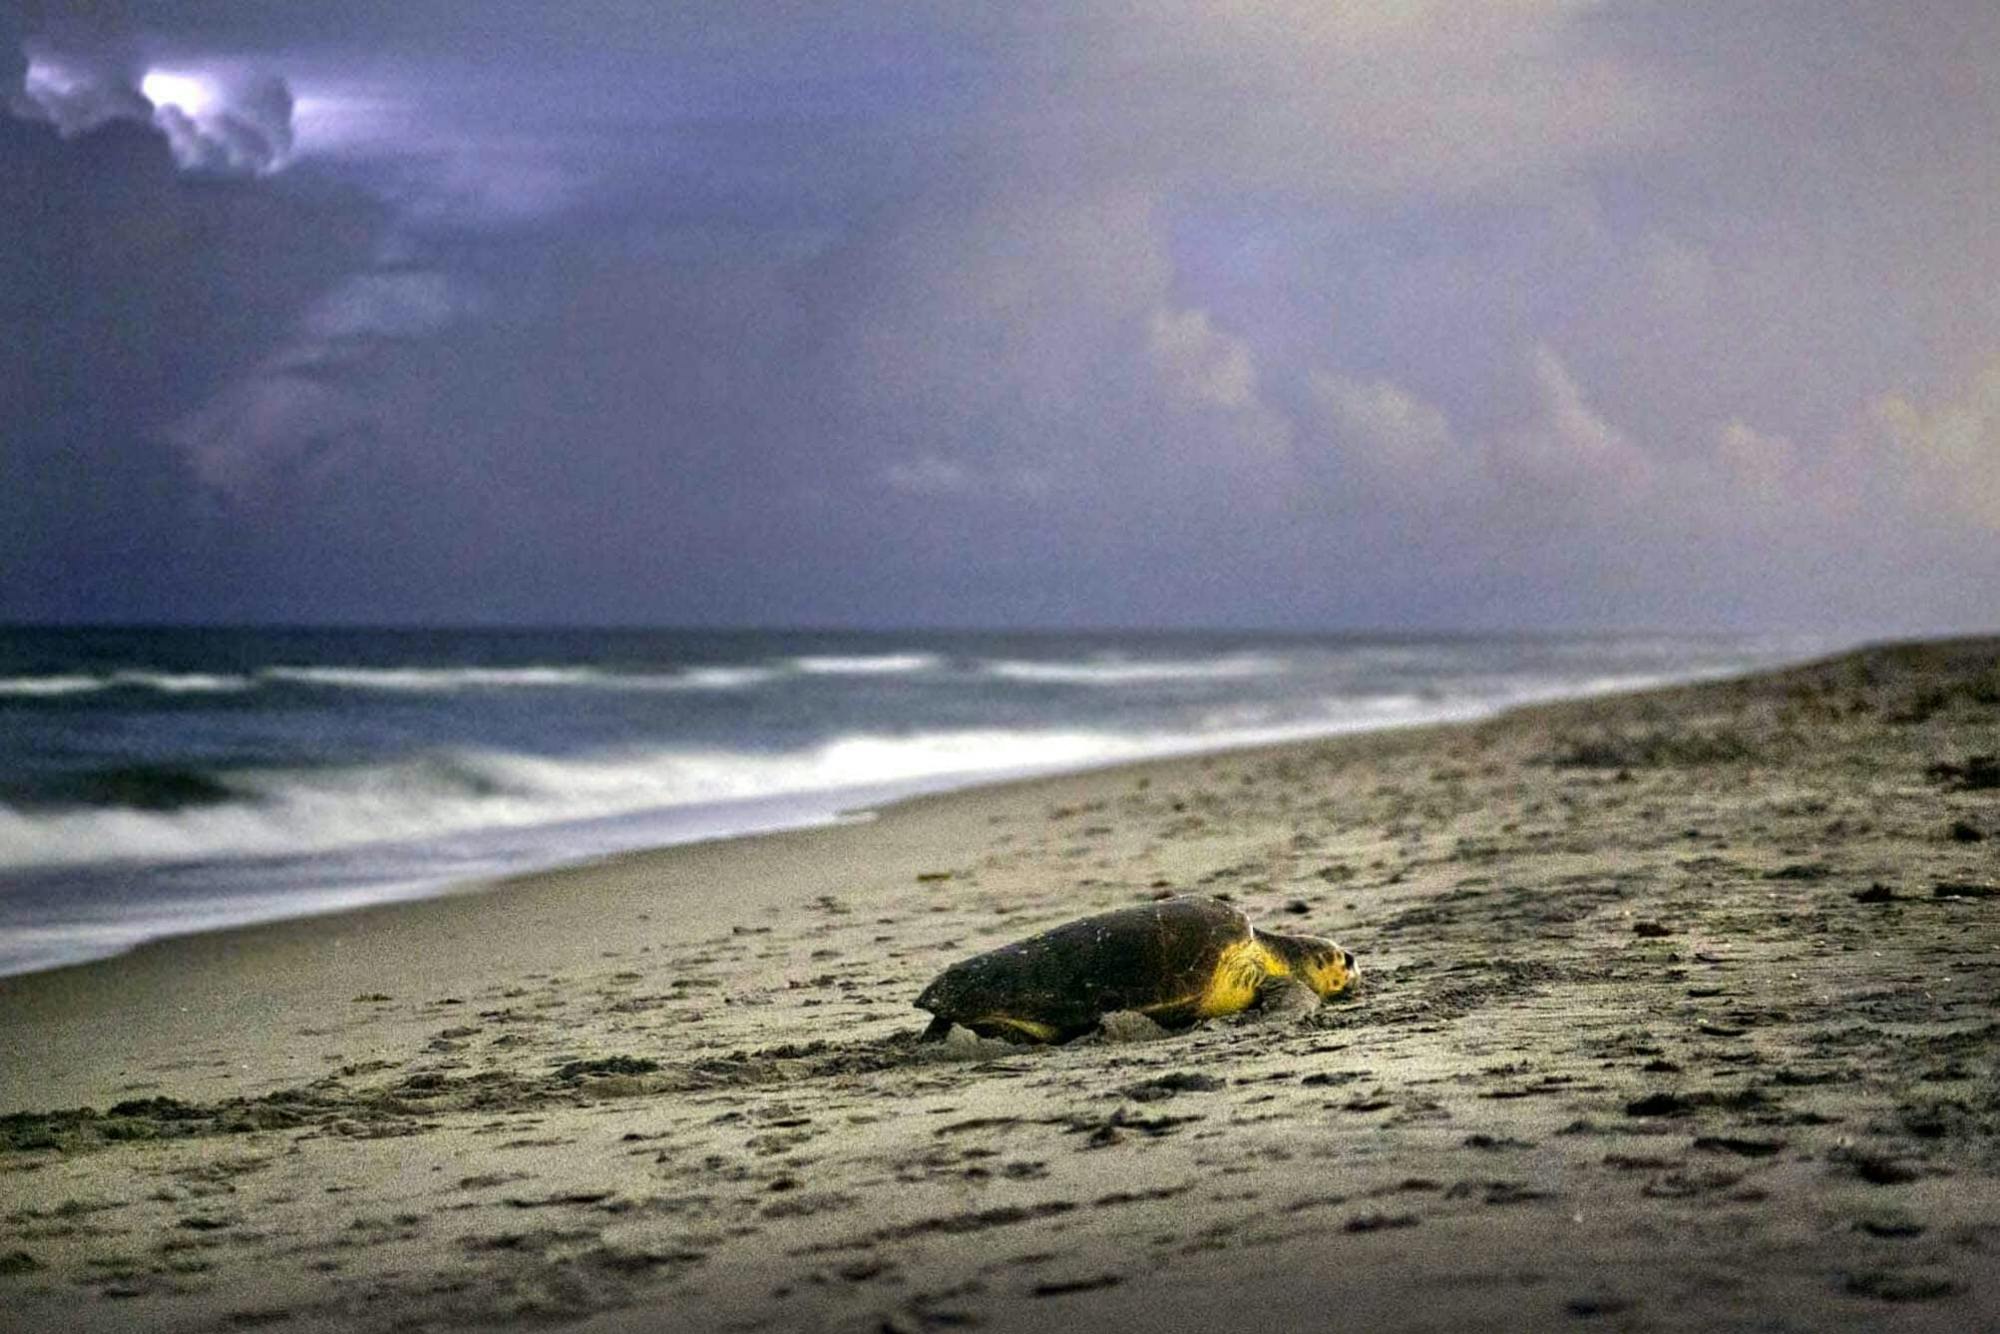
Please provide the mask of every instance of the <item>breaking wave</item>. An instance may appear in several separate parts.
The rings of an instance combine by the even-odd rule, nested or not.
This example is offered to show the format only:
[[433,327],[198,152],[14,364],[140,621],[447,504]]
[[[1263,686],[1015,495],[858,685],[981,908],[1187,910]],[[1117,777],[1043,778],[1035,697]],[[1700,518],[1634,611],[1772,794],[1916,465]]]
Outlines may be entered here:
[[1111,686],[1197,680],[1236,680],[1279,675],[1289,668],[1284,659],[1269,655],[1243,654],[1207,659],[1175,660],[1148,660],[1109,658],[1078,661],[998,660],[984,664],[986,674],[1003,679],[1022,682]]
[[900,675],[925,671],[937,667],[941,661],[938,655],[927,653],[893,653],[869,655],[803,655],[790,660],[796,670],[809,675]]
[[[80,774],[55,796],[62,805],[0,805],[0,868],[70,866],[123,861],[188,861],[305,854],[501,829],[515,829],[777,797],[825,795],[835,810],[838,795],[936,789],[971,782],[1356,730],[1480,717],[1524,702],[1650,686],[1668,679],[1648,673],[1574,680],[1518,679],[1501,688],[1324,698],[1310,711],[1245,703],[1206,711],[1178,730],[995,727],[903,732],[855,732],[791,750],[753,750],[687,745],[563,756],[474,748],[435,750],[398,760],[325,767],[199,768],[182,764],[117,766]],[[1245,657],[1236,671],[1266,670]]]
[[536,666],[426,668],[416,667],[282,666],[263,669],[258,675],[268,680],[303,686],[396,692],[443,693],[464,690],[583,688],[605,690],[712,690],[744,688],[773,679],[778,674],[771,669],[747,666],[692,667],[671,672],[623,671],[586,666],[542,665]]
[[109,681],[98,676],[72,675],[0,678],[0,696],[35,698],[46,698],[98,691],[108,687]]
[[797,750],[771,752],[677,747],[567,757],[472,749],[437,752],[399,761],[329,768],[117,771],[92,784],[97,805],[27,810],[0,802],[0,868],[54,867],[125,861],[173,862],[306,854],[499,829],[516,829],[770,798],[824,795],[835,810],[840,794],[911,793],[997,779],[1383,727],[1474,718],[1532,699],[1626,688],[1646,681],[1606,677],[1578,689],[1551,685],[1494,696],[1404,694],[1330,700],[1316,715],[1283,717],[1254,706],[1212,710],[1187,731],[1056,730],[988,728],[905,733],[856,733]]
[[[1171,749],[1189,739],[1085,731],[1048,732],[993,729],[899,735],[851,735],[797,751],[764,753],[690,747],[570,758],[475,750],[436,753],[404,761],[337,768],[218,771],[199,774],[199,799],[171,810],[143,808],[143,802],[33,811],[0,804],[0,867],[55,866],[122,860],[189,860],[301,853],[489,829],[541,825],[756,798],[861,789],[880,785],[1078,766]],[[181,787],[195,787],[197,775],[175,774]]]
[[866,655],[801,655],[768,663],[713,664],[654,669],[559,664],[483,666],[272,665],[244,674],[173,672],[133,669],[106,673],[0,677],[0,699],[51,699],[128,688],[178,695],[240,693],[265,687],[412,694],[581,688],[604,691],[738,690],[793,678],[900,677],[946,670],[978,679],[1028,684],[1107,686],[1234,680],[1277,676],[1292,669],[1286,658],[1267,654],[1238,654],[1205,659],[1096,658],[1079,660],[975,659],[950,664],[938,653],[910,652]]
[[263,669],[260,674],[264,679],[298,685],[385,691],[437,692],[473,688],[540,688],[570,686],[628,685],[631,680],[592,667],[546,666],[427,668],[415,667],[278,666]]
[[71,673],[0,678],[0,699],[45,700],[129,688],[176,695],[239,693],[270,685],[310,689],[415,694],[577,688],[608,691],[738,690],[763,685],[793,674],[816,676],[898,675],[924,671],[942,664],[935,654],[901,654],[851,657],[798,657],[781,666],[746,664],[692,666],[663,670],[623,670],[577,665],[533,665],[481,667],[390,667],[315,665],[276,665],[243,675],[126,670],[102,674]]
[[671,678],[672,684],[681,688],[723,690],[746,688],[768,682],[777,678],[781,674],[773,668],[749,666],[713,666],[688,668]]
[[110,679],[113,686],[133,686],[173,694],[196,694],[235,693],[251,689],[254,683],[244,676],[197,673],[171,673],[135,670],[114,673]]
[[443,639],[373,631],[18,631],[0,646],[0,974],[108,953],[156,935],[371,902],[625,849],[815,825],[908,795],[1091,766],[1366,729],[1482,716],[1517,703],[1710,676],[1804,654],[1795,646],[1607,642],[1602,657],[1527,639],[1426,643],[1209,635],[934,635],[892,638],[773,632],[454,632]]
[[130,670],[101,675],[69,674],[60,675],[0,678],[0,697],[47,698],[90,693],[120,688],[146,689],[169,694],[204,694],[233,693],[252,689],[254,681],[238,675]]

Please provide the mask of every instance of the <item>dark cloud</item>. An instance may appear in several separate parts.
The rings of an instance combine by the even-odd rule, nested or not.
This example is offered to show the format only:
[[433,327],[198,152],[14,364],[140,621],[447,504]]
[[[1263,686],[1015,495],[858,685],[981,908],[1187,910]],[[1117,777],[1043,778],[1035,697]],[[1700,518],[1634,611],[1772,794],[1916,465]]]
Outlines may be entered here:
[[[1917,628],[2000,616],[2000,304],[1989,301],[2000,87],[1969,53],[2000,40],[1992,6],[1597,4],[1579,0],[1343,7],[1302,0],[957,11],[862,4],[362,3],[329,8],[133,0],[117,22],[42,40],[94,54],[96,75],[36,111],[78,135],[9,123],[8,153],[50,182],[50,203],[0,184],[0,207],[34,239],[10,257],[9,317],[36,331],[10,369],[30,444],[10,459],[15,556],[42,562],[37,601],[6,590],[0,608],[389,619],[1501,624],[1718,623]],[[118,582],[118,542],[161,554]],[[142,115],[111,94],[153,88]]]
[[144,123],[150,119],[154,108],[138,91],[139,61],[124,43],[103,43],[82,49],[66,49],[40,38],[22,44],[26,61],[19,83],[10,86],[10,100],[17,115],[47,121],[66,137],[87,132],[111,120],[122,119]]
[[226,383],[291,325],[301,304],[365,259],[381,219],[374,209],[352,198],[195,179],[177,172],[167,141],[159,131],[119,118],[65,141],[48,125],[0,116],[0,217],[8,221],[0,254],[0,324],[28,335],[0,340],[0,571],[0,614],[146,616],[197,610],[224,581],[232,542],[227,519],[164,438],[172,423]]
[[38,37],[24,43],[25,67],[9,95],[13,112],[21,118],[48,122],[66,139],[116,120],[154,125],[165,134],[179,166],[212,174],[264,174],[283,166],[294,145],[294,98],[284,80],[264,70],[233,68],[186,71],[152,64],[133,39],[78,38],[64,44]]

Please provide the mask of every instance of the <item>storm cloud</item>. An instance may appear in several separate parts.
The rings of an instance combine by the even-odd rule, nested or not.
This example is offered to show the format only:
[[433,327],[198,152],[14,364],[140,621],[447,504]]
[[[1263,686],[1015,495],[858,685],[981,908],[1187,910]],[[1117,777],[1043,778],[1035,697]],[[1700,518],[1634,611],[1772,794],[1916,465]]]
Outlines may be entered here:
[[234,582],[236,554],[246,539],[168,441],[171,424],[229,383],[294,320],[296,304],[365,260],[381,217],[372,202],[356,197],[299,198],[181,174],[164,133],[116,116],[65,140],[49,124],[0,118],[0,214],[10,221],[0,256],[0,321],[13,333],[0,347],[0,603],[9,614],[130,616],[207,599]]
[[265,174],[283,167],[292,149],[294,100],[284,80],[265,70],[226,66],[190,71],[148,61],[133,41],[84,38],[71,47],[40,39],[22,44],[25,66],[10,99],[16,117],[47,122],[65,139],[85,134],[115,120],[153,125],[166,136],[176,162],[184,169],[221,174]]
[[2000,608],[2000,375],[1998,80],[1972,55],[2000,40],[1991,6],[1701,5],[1542,0],[1344,10],[1309,3],[1017,6],[989,15],[766,3],[703,18],[602,0],[574,5],[126,6],[112,34],[24,33],[20,116],[0,122],[0,211],[27,240],[4,257],[9,322],[31,333],[0,360],[9,497],[0,614],[279,619],[1486,626],[1689,625],[1909,630],[1992,623]]

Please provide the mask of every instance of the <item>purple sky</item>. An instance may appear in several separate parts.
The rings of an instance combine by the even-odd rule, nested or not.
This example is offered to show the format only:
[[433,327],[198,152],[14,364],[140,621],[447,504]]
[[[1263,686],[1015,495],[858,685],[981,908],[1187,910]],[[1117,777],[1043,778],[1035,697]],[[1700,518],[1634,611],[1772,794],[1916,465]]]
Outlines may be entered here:
[[1928,4],[1407,0],[1373,7],[1245,0],[949,6],[509,0],[316,3],[126,0],[0,17],[0,321],[0,618],[1489,628],[1730,627],[1897,633],[2000,623],[2000,174],[2000,8],[1985,0]]

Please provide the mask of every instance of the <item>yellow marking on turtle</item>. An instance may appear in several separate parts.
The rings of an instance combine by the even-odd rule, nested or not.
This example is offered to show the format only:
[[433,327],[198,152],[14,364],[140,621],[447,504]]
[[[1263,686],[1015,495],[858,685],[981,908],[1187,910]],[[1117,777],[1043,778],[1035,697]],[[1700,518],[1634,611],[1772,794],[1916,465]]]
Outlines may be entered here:
[[1164,999],[1138,1008],[1138,1012],[1151,1015],[1178,1009],[1187,1009],[1190,1018],[1200,1019],[1241,1012],[1255,1003],[1261,987],[1269,978],[1287,976],[1291,971],[1283,959],[1253,936],[1223,947],[1199,992]]
[[1255,1003],[1260,988],[1270,978],[1286,976],[1291,972],[1285,961],[1254,936],[1227,946],[1218,958],[1207,987],[1197,1002],[1197,1014],[1203,1018],[1241,1012]]
[[1060,1030],[1051,1025],[998,1013],[982,1016],[966,1026],[976,1028],[980,1025],[1002,1026],[1018,1031],[1035,1041],[1043,1043],[1054,1043],[1060,1035]]

